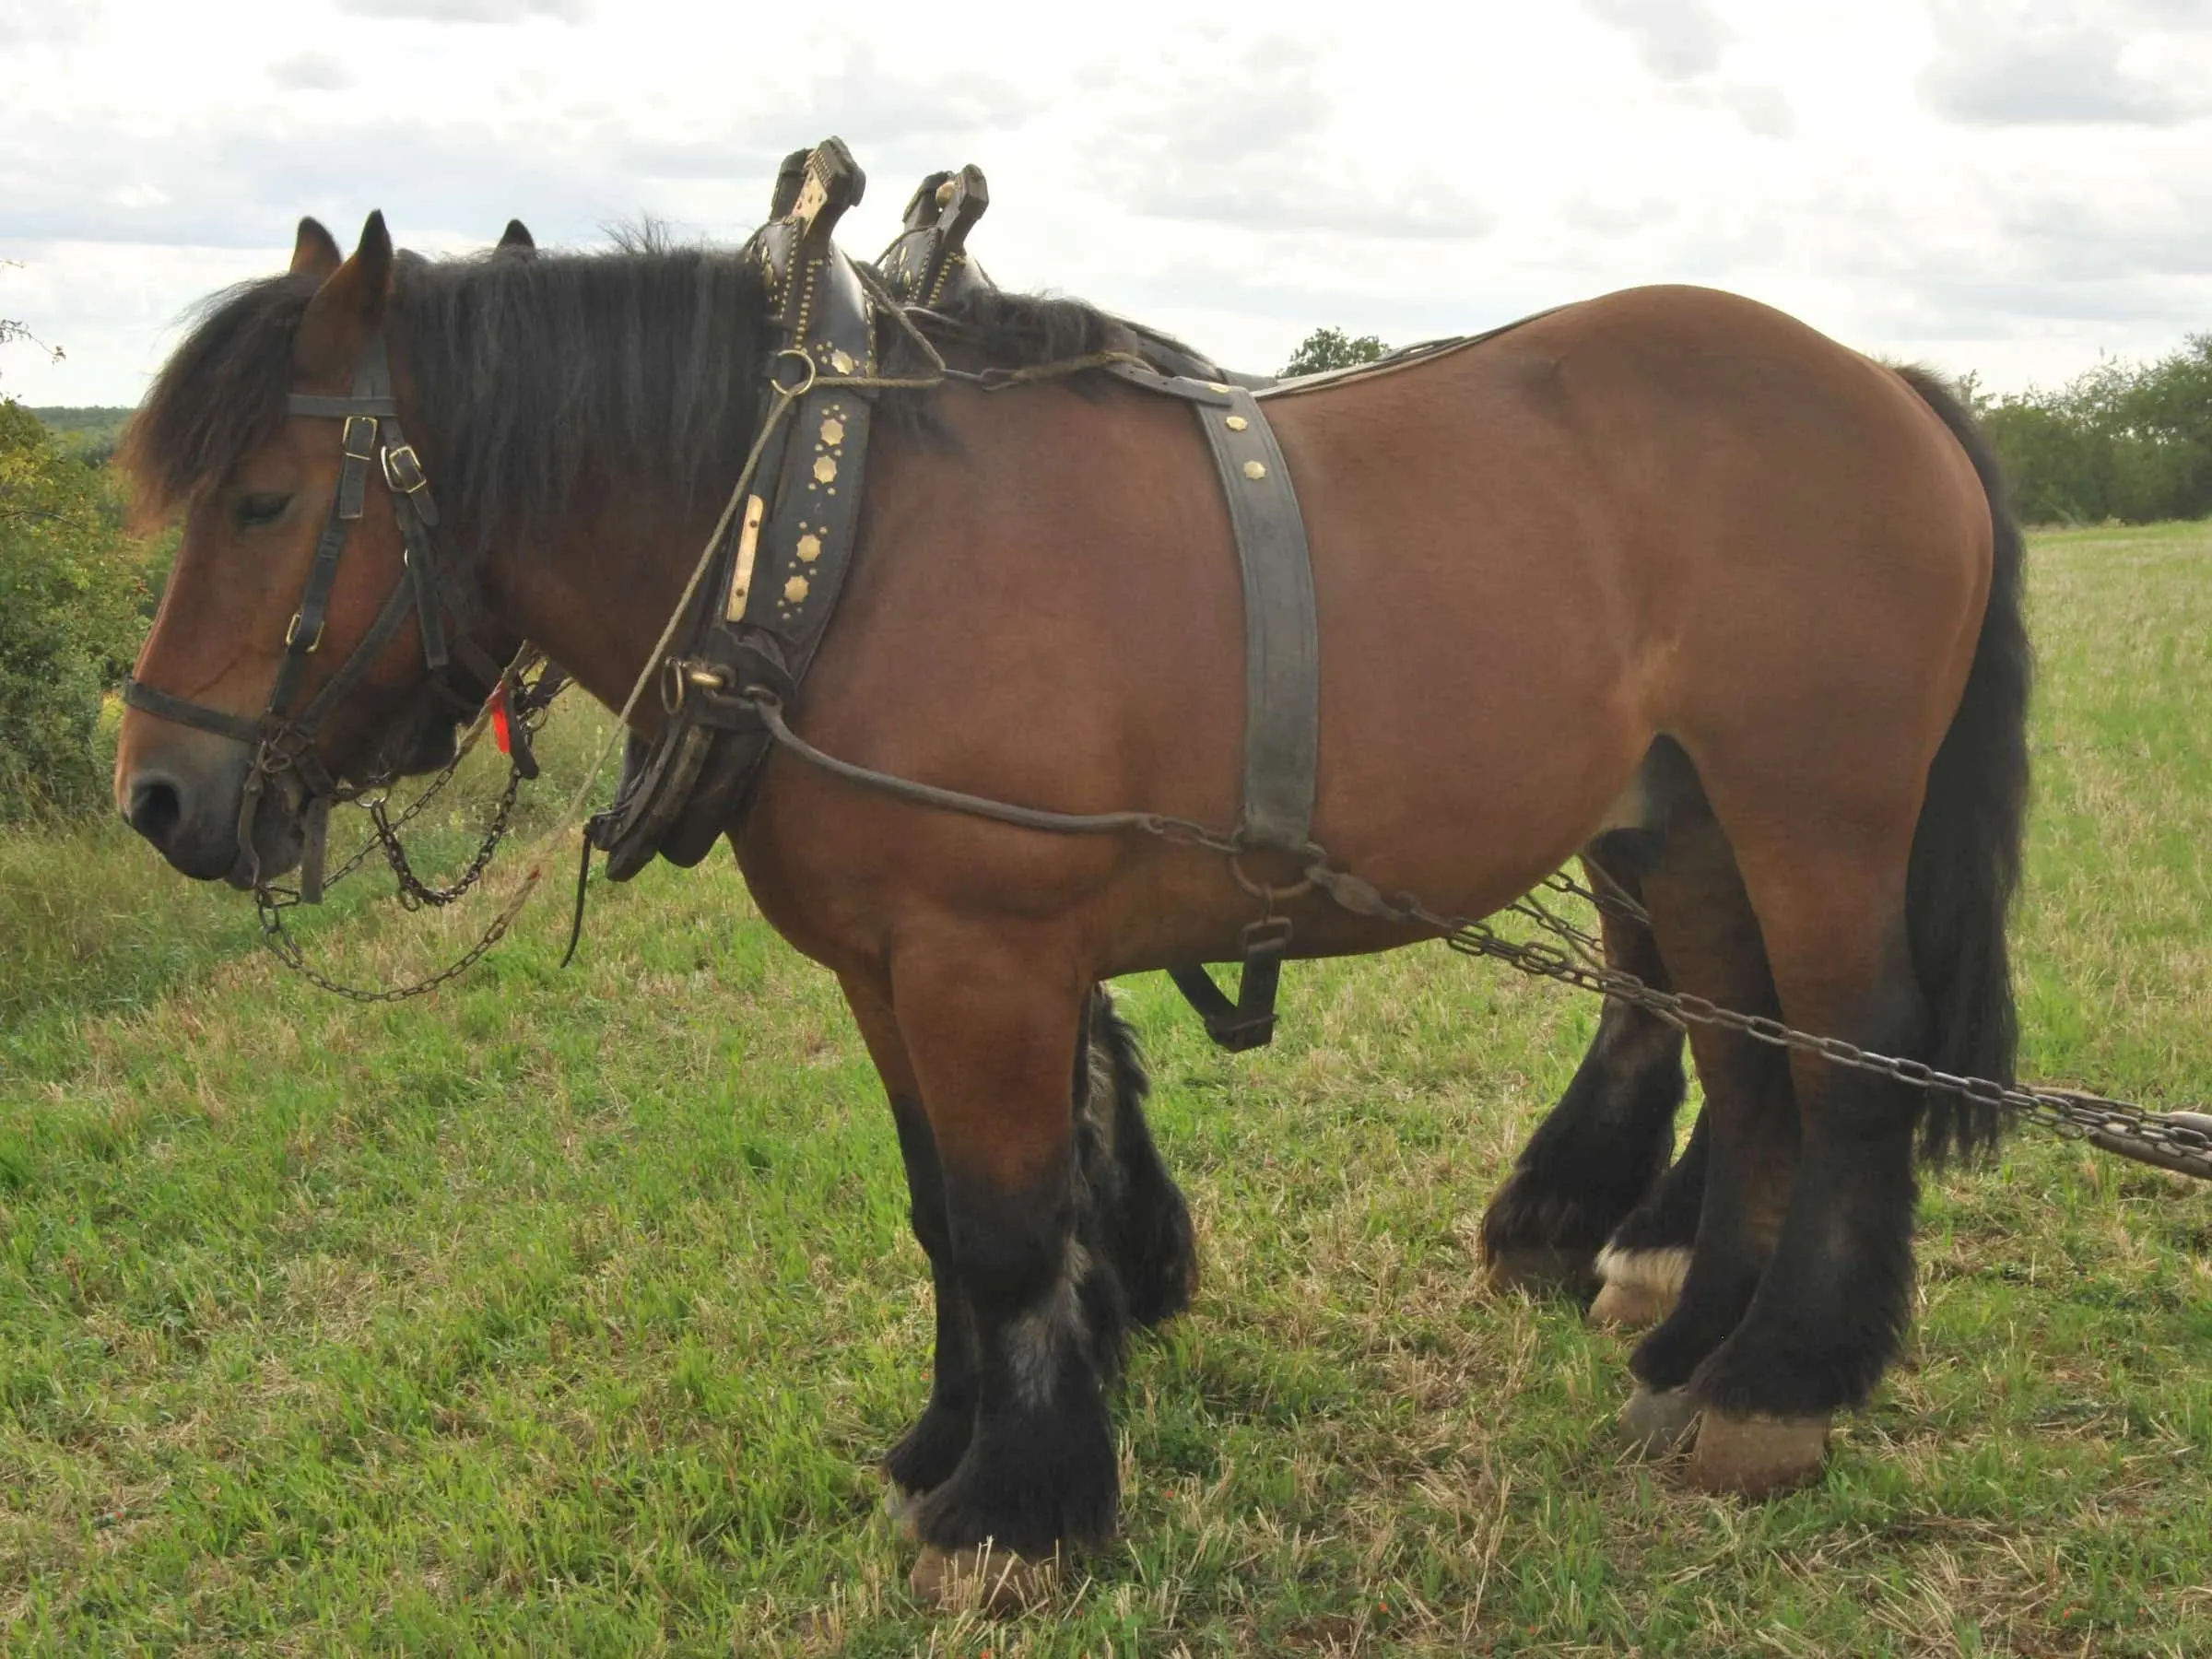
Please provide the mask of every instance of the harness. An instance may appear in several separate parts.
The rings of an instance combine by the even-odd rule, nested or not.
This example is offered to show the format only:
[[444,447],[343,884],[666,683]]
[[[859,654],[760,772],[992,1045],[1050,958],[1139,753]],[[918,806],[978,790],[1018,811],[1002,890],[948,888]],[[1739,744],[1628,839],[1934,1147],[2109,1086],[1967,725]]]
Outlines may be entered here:
[[[771,369],[761,414],[794,396],[797,404],[759,455],[751,491],[709,559],[677,636],[686,643],[659,666],[665,722],[654,740],[631,739],[615,804],[587,825],[584,877],[592,847],[606,851],[609,878],[627,881],[656,855],[694,865],[742,814],[759,767],[776,738],[762,706],[790,707],[818,649],[853,557],[874,388],[847,383],[877,374],[877,308],[866,286],[830,239],[839,216],[862,198],[865,177],[840,140],[786,158],[766,225],[747,251],[761,265],[770,300]],[[1182,347],[1132,332],[1132,348],[1097,363],[1137,389],[1187,402],[1206,438],[1229,506],[1242,572],[1247,642],[1244,806],[1234,839],[1239,851],[1278,851],[1308,858],[1318,742],[1318,636],[1306,536],[1286,463],[1253,394]],[[965,251],[965,237],[988,206],[988,188],[977,168],[926,178],[905,208],[904,229],[878,264],[887,300],[916,309],[992,285]],[[1241,982],[1233,1000],[1194,962],[1171,971],[1216,1042],[1236,1051],[1271,1040],[1276,994],[1292,933],[1269,889],[1246,882],[1265,908],[1241,938]]]
[[[433,533],[440,516],[419,458],[401,429],[382,331],[371,335],[346,394],[289,394],[289,415],[340,419],[341,472],[295,613],[286,629],[283,656],[262,715],[249,719],[171,695],[126,677],[122,696],[132,707],[242,743],[253,755],[243,790],[236,836],[253,887],[263,888],[253,830],[259,803],[273,782],[288,771],[305,790],[300,901],[314,904],[322,898],[328,817],[341,787],[314,751],[315,739],[338,700],[360,680],[410,615],[416,617],[431,689],[464,719],[476,715],[479,705],[450,683],[456,658],[500,703],[507,691],[507,672],[470,637],[478,611],[465,567],[442,558]],[[293,708],[323,634],[340,561],[355,524],[362,517],[372,462],[390,492],[404,547],[403,572],[372,623],[334,675],[296,712]],[[524,779],[537,775],[525,721],[501,722],[512,739],[514,769]]]
[[793,699],[816,654],[850,566],[856,533],[875,388],[849,383],[877,375],[876,304],[852,265],[830,240],[837,220],[865,192],[865,176],[841,142],[833,138],[812,151],[794,152],[781,168],[769,222],[753,237],[745,255],[759,264],[767,290],[770,370],[758,428],[765,433],[739,510],[727,520],[679,626],[683,647],[659,665],[664,724],[654,740],[631,739],[617,799],[587,825],[586,847],[605,850],[608,877],[626,881],[658,855],[685,867],[698,864],[740,815],[771,742],[753,700],[762,693]]

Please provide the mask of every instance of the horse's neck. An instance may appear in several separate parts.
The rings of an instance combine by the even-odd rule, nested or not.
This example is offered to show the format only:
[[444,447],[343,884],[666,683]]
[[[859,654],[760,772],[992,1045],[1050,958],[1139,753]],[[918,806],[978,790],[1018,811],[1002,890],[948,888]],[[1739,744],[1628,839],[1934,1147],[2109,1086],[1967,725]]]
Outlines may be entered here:
[[[552,533],[540,545],[505,550],[492,560],[487,583],[494,613],[562,665],[594,699],[618,711],[627,700],[684,589],[719,511],[719,503],[681,508],[627,488],[598,487],[581,490]],[[641,700],[655,717],[659,707],[649,689]]]

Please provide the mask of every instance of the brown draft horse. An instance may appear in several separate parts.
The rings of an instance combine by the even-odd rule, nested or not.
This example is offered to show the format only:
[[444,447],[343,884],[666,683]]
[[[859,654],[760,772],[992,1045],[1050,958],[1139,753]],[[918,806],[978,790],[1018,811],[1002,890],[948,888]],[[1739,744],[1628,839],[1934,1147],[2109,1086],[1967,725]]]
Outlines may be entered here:
[[[1484,345],[1268,405],[1309,524],[1324,651],[1317,839],[1346,866],[1445,912],[1488,913],[1581,849],[1649,910],[1652,932],[1612,946],[1655,982],[1957,1071],[2007,1075],[2014,1032],[2005,933],[2026,783],[2019,542],[1967,416],[1928,379],[1886,369],[1752,301],[1671,287],[1571,305]],[[936,1587],[985,1543],[1035,1562],[1110,1533],[1119,1495],[1105,1386],[1147,1271],[1155,1317],[1188,1295],[1188,1231],[1150,1148],[1111,1144],[1128,1114],[1070,1112],[1070,1083],[1102,978],[1231,954],[1255,907],[1216,857],[1147,839],[1057,838],[903,804],[776,755],[732,841],[759,909],[791,943],[837,973],[890,1099],[939,1301],[937,1371],[928,1409],[887,1462],[925,1547],[916,1582]],[[339,470],[336,420],[287,412],[288,393],[338,393],[379,330],[453,546],[470,553],[485,650],[535,641],[610,706],[628,694],[719,509],[757,415],[763,294],[744,253],[690,247],[433,262],[396,255],[376,216],[349,259],[308,221],[287,274],[218,296],[155,383],[126,452],[150,511],[184,512],[185,536],[139,678],[250,720],[264,707]],[[900,398],[877,429],[854,572],[796,718],[810,741],[862,764],[978,794],[1079,813],[1139,806],[1225,827],[1236,818],[1243,692],[1240,578],[1213,466],[1184,407],[1088,376],[990,394],[960,383]],[[1698,1029],[1688,1036],[1708,1106],[1668,1241],[1691,1246],[1677,1301],[1635,1352],[1631,1428],[1652,1441],[1695,1436],[1690,1474],[1707,1486],[1759,1492],[1816,1469],[1830,1414],[1866,1397],[1908,1323],[1915,1127],[1940,1142],[1982,1129],[1965,1106]],[[1680,1087],[1676,1033],[1619,1010],[1492,1216],[1492,1246],[1584,1261],[1657,1176]],[[134,709],[123,723],[115,789],[129,819],[189,875],[243,879],[238,824],[248,759],[236,740]],[[427,673],[411,625],[393,637],[317,738],[331,772],[357,776],[424,718]],[[1049,361],[1114,341],[1115,324],[1075,302],[979,295],[964,312],[969,361]],[[374,488],[338,575],[309,690],[367,628],[401,571],[393,499]],[[1378,950],[1409,936],[1310,897],[1293,906],[1299,954]],[[250,822],[265,871],[298,855],[297,795],[271,790]]]

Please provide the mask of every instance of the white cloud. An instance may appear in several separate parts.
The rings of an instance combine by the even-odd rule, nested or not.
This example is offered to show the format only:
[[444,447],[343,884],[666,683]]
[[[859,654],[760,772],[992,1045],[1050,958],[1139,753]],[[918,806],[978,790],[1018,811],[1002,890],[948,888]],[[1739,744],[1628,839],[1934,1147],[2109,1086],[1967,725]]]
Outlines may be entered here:
[[1628,34],[1648,69],[1665,81],[1682,81],[1717,70],[1729,33],[1705,0],[1585,0],[1593,13]]
[[511,24],[539,17],[570,23],[582,22],[588,15],[587,0],[337,0],[337,8],[344,13],[382,20],[407,19],[440,24]]
[[1940,50],[1921,82],[1935,109],[1958,122],[1994,125],[2108,124],[2171,125],[2212,111],[2212,100],[2201,83],[2157,73],[2147,32],[2212,28],[2212,5],[2206,0],[2122,0],[2099,7],[2050,3],[2046,0],[1938,0],[1934,14]]
[[57,44],[72,41],[90,32],[100,19],[100,0],[81,0],[80,4],[58,5],[50,0],[0,0],[0,45],[15,47]]
[[1989,43],[1977,49],[1956,50],[1931,68],[1924,83],[1932,102],[1942,112],[1960,121],[2001,125],[2098,124],[2172,124],[2191,118],[2208,107],[2206,99],[2128,72],[2121,66],[2119,38],[2095,30],[2077,30],[2031,40]]
[[[405,246],[480,248],[517,214],[549,245],[598,241],[602,226],[653,214],[685,233],[735,240],[759,219],[778,158],[832,131],[848,139],[874,182],[845,239],[873,253],[922,172],[972,160],[990,173],[994,206],[976,251],[1001,281],[1077,293],[1179,332],[1225,361],[1269,367],[1319,323],[1401,339],[1480,326],[1575,296],[1651,280],[1705,280],[1775,302],[1855,346],[1936,355],[2004,386],[2112,352],[2152,353],[2212,323],[2212,213],[2189,181],[2212,178],[2212,120],[2186,118],[2212,77],[2212,0],[1863,0],[1852,9],[1755,0],[1586,0],[1583,6],[1527,7],[1484,0],[1404,26],[1379,14],[1292,0],[1231,24],[1176,0],[1124,0],[1110,15],[975,5],[952,48],[936,13],[884,0],[821,8],[771,50],[747,9],[679,1],[227,0],[223,29],[166,0],[106,0],[98,7],[1,1],[0,35],[61,15],[71,27],[8,43],[9,95],[0,102],[0,254],[27,261],[2,291],[71,356],[59,369],[6,365],[49,402],[130,401],[165,348],[169,322],[211,287],[281,265],[302,212],[347,239],[379,206]],[[2077,41],[2073,74],[2054,81],[2047,53]]]
[[354,76],[338,56],[331,53],[309,51],[271,65],[269,72],[272,81],[280,88],[313,91],[342,89],[354,84]]

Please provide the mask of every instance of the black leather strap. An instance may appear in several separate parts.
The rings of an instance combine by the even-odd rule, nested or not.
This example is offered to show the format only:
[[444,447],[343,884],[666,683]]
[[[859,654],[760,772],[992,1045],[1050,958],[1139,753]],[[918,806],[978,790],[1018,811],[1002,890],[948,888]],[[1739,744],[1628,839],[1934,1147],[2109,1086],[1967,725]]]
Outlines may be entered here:
[[1247,671],[1243,802],[1238,838],[1254,846],[1303,853],[1309,848],[1316,787],[1319,712],[1319,641],[1310,551],[1289,471],[1269,425],[1249,390],[1233,387],[1226,408],[1202,407],[1197,413],[1217,463],[1236,536],[1244,597]]
[[1244,599],[1246,650],[1245,755],[1239,838],[1250,846],[1305,853],[1310,842],[1318,756],[1319,643],[1310,553],[1292,481],[1270,426],[1250,390],[1230,383],[1165,375],[1131,364],[1117,364],[1108,371],[1137,387],[1191,403],[1217,464],[1236,540]]
[[373,416],[356,414],[346,416],[342,434],[343,452],[339,481],[293,618],[287,629],[284,653],[269,697],[269,711],[279,717],[289,712],[311,656],[319,647],[340,559],[354,522],[362,515],[368,470],[375,456],[379,420]]
[[1170,979],[1202,1018],[1209,1039],[1228,1052],[1242,1052],[1268,1045],[1272,1038],[1281,968],[1288,953],[1291,931],[1287,919],[1272,918],[1246,927],[1241,944],[1241,971],[1235,1002],[1222,993],[1203,966],[1194,964],[1169,969]]
[[168,720],[231,738],[251,747],[259,742],[263,729],[258,720],[229,713],[171,696],[126,676],[121,695],[126,704]]

